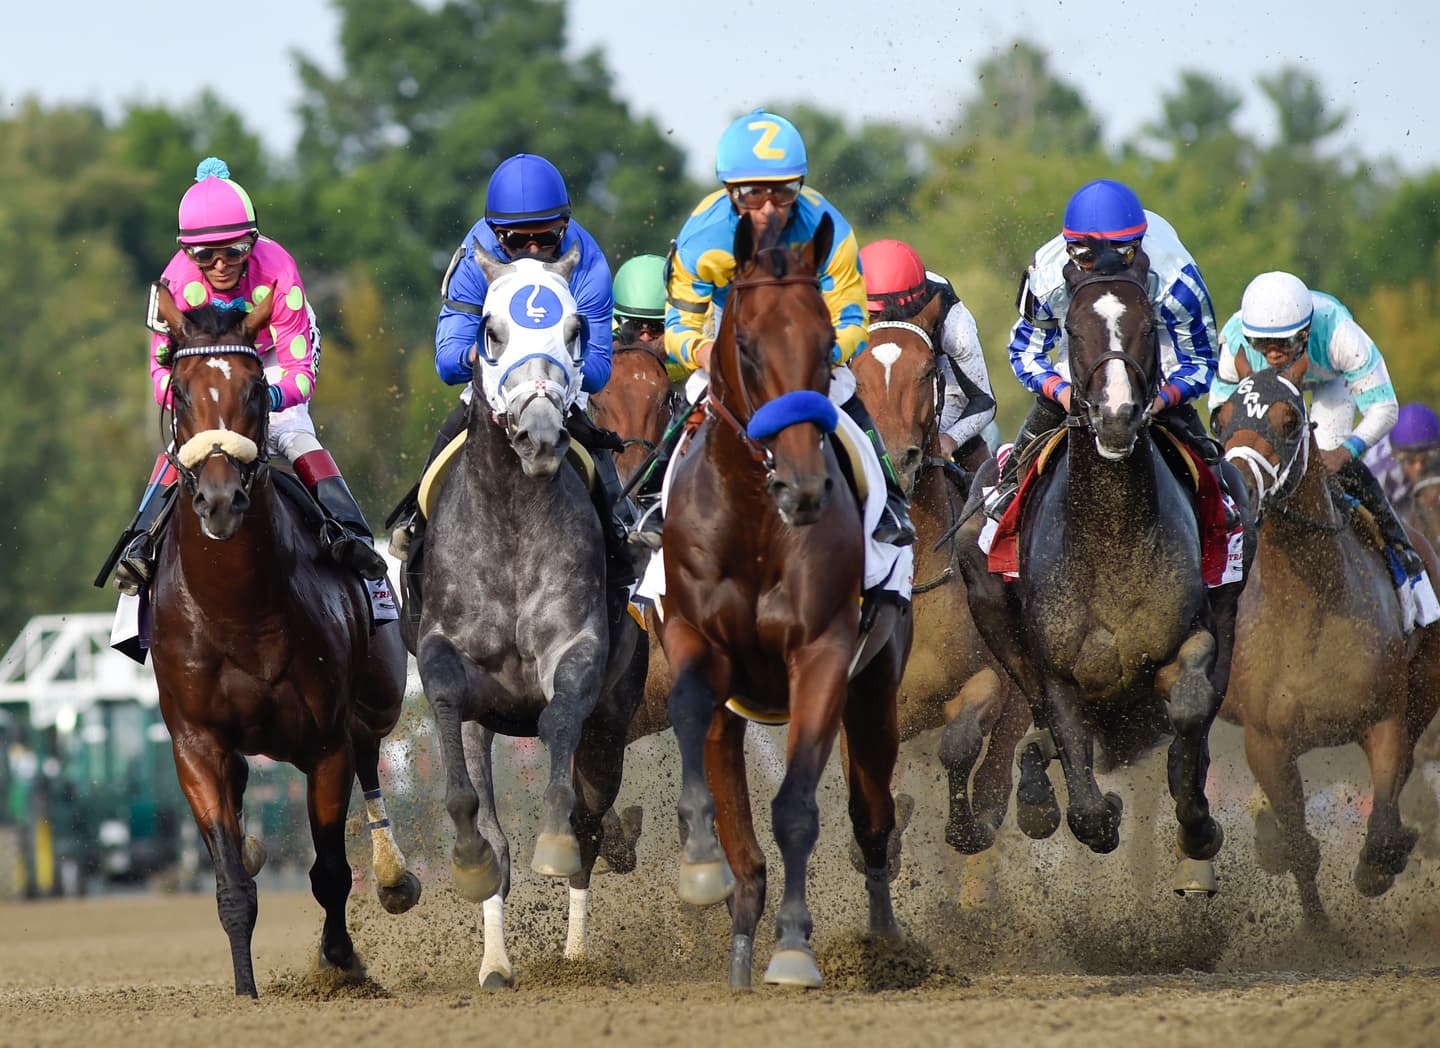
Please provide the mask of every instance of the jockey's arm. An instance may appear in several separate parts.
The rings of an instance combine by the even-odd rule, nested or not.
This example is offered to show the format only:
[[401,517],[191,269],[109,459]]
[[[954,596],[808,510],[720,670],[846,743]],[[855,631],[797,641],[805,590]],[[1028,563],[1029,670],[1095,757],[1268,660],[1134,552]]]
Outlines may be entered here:
[[1344,442],[1353,457],[1360,457],[1390,432],[1398,417],[1399,405],[1385,362],[1374,342],[1353,319],[1343,318],[1338,322],[1330,340],[1329,357],[1333,369],[1342,375],[1361,416],[1352,433]]
[[[280,381],[271,383],[271,388],[280,391],[280,402],[273,410],[283,410],[310,400],[315,386],[315,346],[313,340],[312,318],[298,273],[282,274],[274,287],[275,302],[269,327],[281,372]],[[256,297],[262,289],[256,288]]]
[[482,306],[488,285],[479,267],[465,256],[462,245],[442,284],[442,304],[437,321],[435,340],[435,366],[440,378],[449,385],[465,384],[472,377],[471,350],[476,346],[482,319]]
[[821,273],[822,287],[827,278],[831,287],[823,293],[836,334],[836,344],[832,352],[832,364],[846,364],[869,345],[864,281],[859,269],[858,246],[853,230],[848,230],[846,235],[835,243]]
[[941,323],[940,348],[948,359],[955,381],[946,385],[944,409],[940,425],[943,433],[960,446],[980,434],[994,417],[996,406],[974,317],[962,302],[956,301]]
[[1208,404],[1211,411],[1216,409],[1233,395],[1240,380],[1236,363],[1236,347],[1241,336],[1239,315],[1237,312],[1226,324],[1219,335],[1219,352],[1215,378],[1210,388]]
[[670,259],[664,341],[668,363],[690,373],[702,366],[695,352],[708,339],[705,333],[705,324],[711,308],[714,285],[699,278],[691,271],[678,249]]
[[1217,333],[1213,306],[1208,291],[1198,270],[1193,264],[1187,264],[1156,303],[1157,318],[1165,327],[1174,359],[1162,349],[1163,382],[1156,394],[1167,409],[1200,397],[1209,391],[1215,374]]
[[1013,373],[1025,388],[1036,395],[1060,402],[1062,394],[1068,394],[1072,384],[1061,376],[1050,357],[1060,342],[1061,324],[1051,305],[1039,300],[1030,290],[1032,271],[1028,270],[1022,279],[1017,297],[1018,320],[1011,329],[1008,356]]
[[600,392],[608,382],[612,368],[612,348],[611,325],[614,302],[611,276],[608,264],[598,246],[594,251],[587,251],[586,258],[571,284],[580,314],[585,318],[588,330],[584,361],[582,367],[582,390],[586,393]]

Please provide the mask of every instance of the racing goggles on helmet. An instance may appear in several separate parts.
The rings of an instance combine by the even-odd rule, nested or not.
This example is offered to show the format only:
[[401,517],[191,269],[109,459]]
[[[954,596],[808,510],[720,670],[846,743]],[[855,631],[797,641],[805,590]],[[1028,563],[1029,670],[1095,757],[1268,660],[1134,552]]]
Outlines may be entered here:
[[509,253],[523,252],[529,244],[534,244],[537,249],[543,252],[549,252],[557,249],[564,237],[568,224],[562,224],[554,228],[538,230],[524,230],[500,226],[491,226],[500,245]]
[[1303,328],[1289,335],[1280,337],[1254,337],[1249,340],[1255,350],[1263,355],[1274,353],[1281,353],[1291,357],[1297,356],[1306,346],[1308,342],[1310,325],[1307,323]]
[[739,210],[755,210],[763,207],[766,202],[772,202],[778,207],[792,205],[798,197],[803,183],[802,178],[779,182],[775,181],[734,183],[727,186],[730,198]]
[[247,239],[237,243],[218,247],[203,245],[184,245],[184,251],[190,259],[200,266],[209,266],[219,259],[232,263],[238,263],[248,257],[254,246],[254,240]]
[[1067,243],[1066,247],[1069,258],[1083,269],[1092,269],[1103,253],[1112,252],[1118,257],[1122,265],[1127,267],[1133,263],[1140,243],[1139,239],[1122,242],[1089,239]]

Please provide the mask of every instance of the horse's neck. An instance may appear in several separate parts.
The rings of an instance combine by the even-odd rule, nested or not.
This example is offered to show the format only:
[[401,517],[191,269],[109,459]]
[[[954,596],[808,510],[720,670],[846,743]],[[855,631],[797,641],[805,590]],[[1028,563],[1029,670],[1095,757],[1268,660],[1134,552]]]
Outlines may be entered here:
[[1334,569],[1346,556],[1344,532],[1348,530],[1350,515],[1336,505],[1317,446],[1311,441],[1307,466],[1294,492],[1272,513],[1267,514],[1260,534],[1261,542],[1273,545],[1287,557],[1297,553],[1303,574],[1335,575]]
[[483,463],[483,471],[489,474],[499,470],[511,470],[521,472],[519,458],[511,447],[504,429],[492,419],[489,410],[482,404],[472,404],[465,447],[466,454]]
[[1125,459],[1112,461],[1101,456],[1091,435],[1082,429],[1075,429],[1068,436],[1067,456],[1069,517],[1072,522],[1091,521],[1111,537],[1141,534],[1149,530],[1158,515],[1157,462],[1148,430],[1142,430],[1131,453]]

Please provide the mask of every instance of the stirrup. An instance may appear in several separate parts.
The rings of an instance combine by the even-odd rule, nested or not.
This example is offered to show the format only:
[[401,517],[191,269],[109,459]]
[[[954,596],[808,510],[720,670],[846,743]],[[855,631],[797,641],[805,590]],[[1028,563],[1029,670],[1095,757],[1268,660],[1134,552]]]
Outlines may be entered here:
[[888,499],[873,533],[873,537],[880,542],[902,547],[913,544],[916,540],[916,534],[913,525],[909,520],[902,507],[896,500]]
[[661,503],[659,498],[643,512],[634,527],[627,532],[627,542],[652,550],[661,549],[663,539],[663,515],[661,511]]
[[1002,518],[1018,491],[1018,486],[1003,485],[999,483],[985,496],[982,508],[985,515],[990,519],[997,522]]
[[136,596],[153,579],[155,555],[154,544],[149,532],[141,532],[130,541],[116,566],[114,573],[116,588],[120,593],[129,596]]
[[330,520],[322,530],[321,539],[326,545],[333,560],[340,565],[355,571],[364,579],[377,580],[387,578],[389,565],[368,541],[352,533],[337,521]]
[[404,561],[408,559],[409,552],[416,533],[419,516],[418,507],[396,521],[388,541],[388,547],[390,554],[399,560]]

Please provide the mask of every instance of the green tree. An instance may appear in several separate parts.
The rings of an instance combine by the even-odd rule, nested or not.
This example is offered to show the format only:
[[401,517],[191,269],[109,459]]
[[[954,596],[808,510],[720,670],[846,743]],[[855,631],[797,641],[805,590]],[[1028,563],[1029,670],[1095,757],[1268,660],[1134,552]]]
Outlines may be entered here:
[[1101,127],[1080,93],[1052,73],[1046,52],[1024,41],[1014,41],[1008,49],[985,60],[980,67],[978,94],[963,106],[955,133],[962,138],[1019,140],[1036,152],[1069,157],[1091,152],[1100,146]]
[[840,116],[804,103],[779,108],[800,130],[806,143],[810,182],[838,206],[844,215],[862,231],[907,216],[925,166],[926,144],[920,131],[890,122],[868,121],[852,132]]

